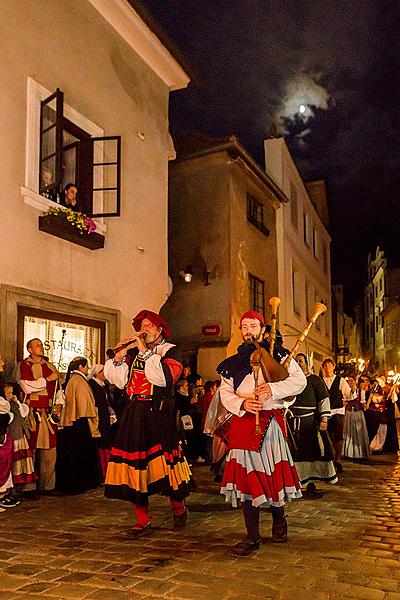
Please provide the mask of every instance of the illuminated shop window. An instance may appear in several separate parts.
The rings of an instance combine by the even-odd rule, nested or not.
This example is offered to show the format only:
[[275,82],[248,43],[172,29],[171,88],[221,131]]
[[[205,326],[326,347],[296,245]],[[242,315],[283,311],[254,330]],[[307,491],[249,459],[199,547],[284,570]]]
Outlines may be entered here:
[[57,367],[60,372],[65,373],[71,360],[77,356],[85,356],[91,366],[104,360],[105,329],[105,323],[88,319],[74,317],[73,315],[63,315],[20,306],[18,321],[19,336],[18,334],[19,355],[27,357],[26,344],[31,338],[38,338],[43,342],[45,355],[51,363]]

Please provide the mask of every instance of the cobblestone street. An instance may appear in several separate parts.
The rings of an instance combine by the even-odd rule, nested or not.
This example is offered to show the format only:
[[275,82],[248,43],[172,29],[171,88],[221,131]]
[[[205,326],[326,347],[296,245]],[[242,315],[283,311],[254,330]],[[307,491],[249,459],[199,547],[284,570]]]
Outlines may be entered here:
[[384,455],[371,458],[370,464],[344,463],[344,472],[337,486],[323,486],[324,498],[317,500],[298,501],[288,506],[289,542],[280,546],[270,543],[270,515],[266,512],[262,516],[264,542],[257,554],[247,558],[234,558],[227,553],[228,548],[243,537],[242,513],[227,506],[204,466],[196,466],[194,472],[199,486],[189,499],[190,523],[185,531],[172,531],[168,501],[159,497],[152,499],[154,534],[139,540],[130,540],[127,533],[132,520],[129,504],[104,499],[100,490],[76,497],[43,497],[36,501],[25,501],[18,506],[0,514],[1,538],[0,561],[0,599],[65,599],[120,600],[139,598],[156,598],[241,600],[247,598],[264,598],[318,600],[357,598],[365,600],[400,600],[400,469],[392,456]]

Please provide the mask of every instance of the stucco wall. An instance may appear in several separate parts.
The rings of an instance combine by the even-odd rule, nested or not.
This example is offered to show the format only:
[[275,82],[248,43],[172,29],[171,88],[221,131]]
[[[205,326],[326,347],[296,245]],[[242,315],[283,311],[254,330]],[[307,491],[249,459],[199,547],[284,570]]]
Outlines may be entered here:
[[[242,342],[239,327],[241,314],[250,309],[249,278],[249,273],[265,282],[266,318],[270,317],[269,297],[277,295],[278,290],[277,271],[276,230],[276,218],[272,195],[265,187],[243,164],[238,163],[232,167],[231,190],[231,227],[232,299],[232,338],[228,350],[228,354],[235,352],[237,345]],[[247,193],[251,194],[258,201],[263,204],[264,224],[271,231],[268,237],[247,220]]]
[[[174,330],[174,338],[187,349],[208,341],[227,342],[230,337],[230,273],[229,232],[229,174],[226,169],[227,158],[224,152],[222,156],[212,155],[194,160],[171,164],[169,188],[169,247],[170,273],[174,287],[172,294],[163,308],[163,312]],[[201,335],[201,327],[209,324],[219,324],[222,328],[222,335],[215,340],[208,339]],[[178,273],[189,265],[193,266],[193,280],[187,284]],[[201,256],[211,272],[210,285],[204,285],[204,273]]]
[[[86,0],[60,0],[40,1],[20,0],[18,3],[2,3],[0,70],[1,93],[0,100],[2,186],[0,192],[1,221],[0,282],[121,310],[122,332],[130,332],[130,316],[144,306],[156,310],[165,302],[167,287],[167,216],[168,88],[106,22]],[[121,217],[107,220],[106,247],[102,250],[91,251],[38,231],[38,211],[24,204],[20,189],[24,184],[27,92],[27,75],[53,92],[58,86],[64,93],[65,102],[105,130],[105,135],[122,135],[122,178]],[[145,249],[143,255],[137,251],[137,245]],[[144,141],[137,136],[138,132],[144,135]]]
[[[241,313],[249,309],[249,273],[265,281],[267,298],[277,293],[277,273],[275,211],[272,195],[241,159],[231,160],[225,151],[219,151],[171,165],[169,190],[170,198],[170,271],[175,290],[162,310],[174,329],[174,336],[185,350],[198,350],[197,367],[205,379],[215,379],[215,366],[225,357],[234,353],[241,340],[239,322]],[[247,193],[251,194],[264,204],[264,220],[271,233],[268,238],[247,220]],[[217,338],[207,338],[201,335],[201,327],[207,324],[217,324],[222,326],[222,335]],[[212,273],[210,286],[204,286],[197,258],[200,253],[203,257]],[[185,283],[178,272],[190,264],[194,266],[194,275],[191,284]]]
[[[332,343],[332,325],[330,253],[330,236],[310,199],[294,162],[282,138],[265,140],[266,169],[290,200],[291,194],[291,184],[296,186],[298,209],[297,229],[292,223],[290,201],[280,207],[277,224],[279,229],[278,234],[279,292],[282,301],[280,309],[280,322],[283,333],[287,334],[286,345],[290,348],[294,343],[297,333],[303,330],[307,322],[306,315],[305,282],[307,281],[319,302],[322,298],[329,309],[325,316],[319,317],[318,328],[314,326],[301,350],[315,351],[322,356],[331,355]],[[326,270],[325,272],[322,257],[318,261],[313,253],[313,247],[309,248],[304,241],[303,215],[304,211],[309,216],[319,238],[322,251],[322,241],[328,250]],[[293,311],[292,265],[298,272],[298,295],[297,302],[299,309],[299,314]],[[310,313],[312,313],[314,301],[310,305]]]

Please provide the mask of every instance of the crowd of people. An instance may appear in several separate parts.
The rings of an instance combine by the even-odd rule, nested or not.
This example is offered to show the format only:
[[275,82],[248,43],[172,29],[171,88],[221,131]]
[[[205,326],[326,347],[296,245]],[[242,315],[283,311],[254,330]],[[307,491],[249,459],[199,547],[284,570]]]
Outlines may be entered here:
[[[319,499],[324,495],[317,487],[318,482],[337,483],[342,469],[342,457],[354,460],[367,460],[372,452],[398,452],[395,413],[397,380],[381,375],[371,378],[365,373],[345,378],[335,373],[335,364],[331,358],[324,359],[319,376],[312,373],[305,354],[289,355],[279,331],[272,333],[260,313],[250,310],[241,316],[240,326],[243,342],[236,353],[215,368],[221,379],[206,381],[181,362],[176,346],[167,341],[171,333],[161,315],[144,309],[133,318],[134,335],[119,342],[117,349],[108,351],[108,361],[90,367],[86,358],[78,357],[70,362],[65,380],[45,355],[42,341],[36,338],[27,343],[28,356],[15,369],[15,381],[5,383],[0,391],[0,511],[12,508],[26,498],[36,498],[40,495],[79,494],[104,484],[105,497],[127,500],[133,504],[136,521],[130,533],[135,539],[152,532],[148,498],[159,493],[169,498],[175,528],[186,527],[189,513],[184,502],[193,486],[191,467],[196,462],[208,464],[227,502],[242,508],[247,536],[231,550],[238,556],[248,555],[260,547],[260,507],[269,507],[272,518],[272,540],[278,543],[287,541],[287,525],[284,507],[286,501],[299,498]],[[273,366],[264,364],[272,346]],[[279,375],[271,377],[271,368]]]

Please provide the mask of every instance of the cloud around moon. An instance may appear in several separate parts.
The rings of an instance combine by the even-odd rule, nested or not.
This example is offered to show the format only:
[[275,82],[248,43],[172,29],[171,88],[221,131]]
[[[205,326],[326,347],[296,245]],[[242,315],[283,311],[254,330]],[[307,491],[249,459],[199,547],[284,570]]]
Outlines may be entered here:
[[[301,119],[306,124],[314,115],[314,109],[328,110],[333,104],[333,99],[329,91],[320,83],[321,75],[315,75],[303,72],[293,76],[286,82],[285,91],[280,106],[277,107],[274,117],[275,122],[278,124],[278,130],[283,134],[289,132],[287,128],[291,121]],[[302,138],[310,132],[310,128],[297,137]],[[305,105],[305,111],[301,113],[299,109],[301,105]]]

